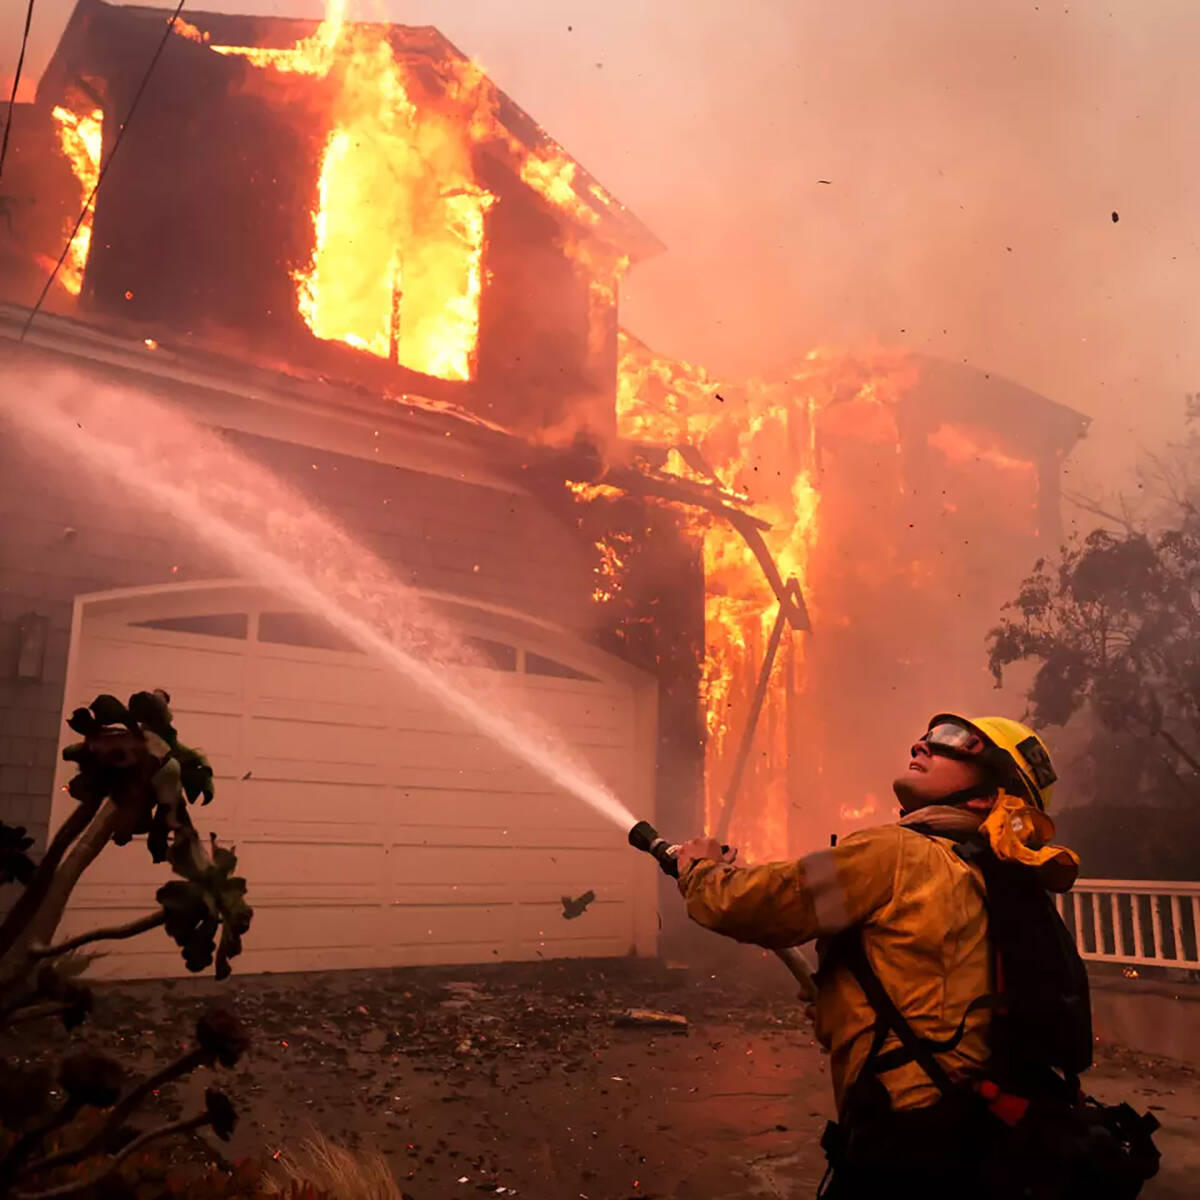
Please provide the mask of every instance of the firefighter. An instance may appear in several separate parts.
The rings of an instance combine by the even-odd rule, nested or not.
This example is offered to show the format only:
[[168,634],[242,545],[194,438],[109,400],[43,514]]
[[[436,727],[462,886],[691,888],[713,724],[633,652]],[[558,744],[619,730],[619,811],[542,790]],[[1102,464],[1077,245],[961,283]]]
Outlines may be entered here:
[[816,940],[820,966],[813,1027],[829,1056],[838,1117],[822,1141],[832,1166],[821,1195],[842,1197],[987,1196],[1003,1172],[982,1140],[990,1134],[971,1082],[986,1076],[994,976],[983,871],[961,848],[968,838],[988,847],[993,858],[1031,867],[1042,890],[1066,891],[1074,881],[1079,863],[1072,851],[1049,844],[1055,828],[1046,814],[1055,777],[1046,747],[1034,731],[1013,720],[940,714],[912,745],[907,767],[892,785],[902,811],[898,823],[851,834],[835,846],[793,861],[742,868],[712,838],[694,838],[679,849],[679,886],[692,920],[719,933],[772,950]]

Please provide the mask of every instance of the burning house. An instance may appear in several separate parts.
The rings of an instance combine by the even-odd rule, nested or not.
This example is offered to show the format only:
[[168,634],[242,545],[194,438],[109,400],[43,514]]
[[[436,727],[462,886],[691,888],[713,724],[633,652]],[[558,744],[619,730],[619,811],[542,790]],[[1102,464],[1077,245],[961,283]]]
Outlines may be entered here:
[[[516,703],[552,723],[628,805],[666,829],[718,828],[758,858],[785,853],[885,813],[889,758],[931,709],[986,700],[978,614],[995,610],[1041,548],[1055,544],[1060,463],[1085,427],[1079,415],[1006,381],[966,368],[887,353],[811,353],[786,377],[734,386],[653,352],[618,325],[619,280],[660,245],[650,232],[435,29],[194,14],[176,25],[130,121],[125,121],[170,14],[81,0],[31,104],[18,109],[5,185],[14,228],[0,239],[3,369],[30,389],[124,386],[162,399],[315,501],[449,619]],[[239,577],[193,533],[108,493],[44,451],[6,434],[0,455],[6,533],[0,565],[0,616],[13,638],[10,671],[0,685],[0,816],[45,833],[70,803],[53,785],[63,710],[100,692],[165,685],[190,736],[213,756],[226,836],[237,842],[259,911],[245,966],[265,970],[652,952],[657,932],[654,882],[600,818],[516,768],[501,748],[381,682],[378,665],[266,588]],[[115,921],[135,912],[150,879],[107,872],[102,858],[79,889],[80,905]],[[139,944],[112,962],[125,974],[169,971],[173,956]],[[598,896],[584,920],[563,922],[559,899],[589,888]]]
[[[196,16],[175,31],[35,323],[25,328],[38,293],[109,153],[168,14],[85,1],[77,8],[31,107],[17,113],[8,187],[33,197],[4,246],[4,371],[48,388],[70,367],[72,388],[123,386],[163,399],[314,500],[454,623],[516,707],[545,717],[627,802],[651,812],[658,788],[686,807],[702,771],[693,682],[702,634],[702,574],[670,520],[644,516],[638,535],[659,550],[623,579],[627,609],[672,608],[667,635],[618,640],[596,615],[596,551],[566,482],[578,456],[539,443],[570,420],[601,430],[614,424],[617,277],[624,264],[658,247],[651,235],[435,31]],[[427,715],[428,701],[381,688],[377,665],[261,588],[248,586],[183,527],[134,509],[15,436],[3,439],[5,621],[17,664],[4,682],[4,817],[45,833],[71,802],[51,785],[63,712],[85,695],[161,685],[215,765],[226,826],[258,888],[254,962],[260,969],[651,951],[656,936],[653,885],[601,820],[569,796],[554,797],[472,729]],[[79,901],[118,920],[151,881],[100,860]],[[661,703],[681,710],[656,738],[658,660],[688,663]],[[563,922],[559,899],[583,881],[599,895],[586,921]],[[155,974],[172,956],[151,945],[123,957],[119,970]],[[671,823],[692,824],[699,814],[681,807]]]
[[814,350],[786,377],[727,386],[696,366],[664,359],[622,332],[617,409],[618,430],[675,472],[719,486],[749,506],[732,524],[701,513],[687,522],[701,548],[706,578],[706,652],[702,683],[706,725],[706,821],[759,860],[828,843],[828,836],[888,818],[897,761],[934,711],[987,711],[997,706],[981,646],[988,623],[1039,555],[1053,552],[1060,540],[1059,491],[1062,462],[1086,429],[1086,418],[1017,384],[968,367],[884,350],[853,354]]

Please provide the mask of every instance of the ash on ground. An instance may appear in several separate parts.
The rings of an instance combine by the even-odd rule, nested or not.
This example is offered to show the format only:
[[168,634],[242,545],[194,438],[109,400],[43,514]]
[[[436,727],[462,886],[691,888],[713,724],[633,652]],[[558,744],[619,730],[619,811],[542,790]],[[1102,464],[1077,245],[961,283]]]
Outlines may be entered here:
[[[568,961],[235,977],[221,985],[205,979],[98,986],[95,1017],[70,1036],[45,1024],[2,1047],[6,1057],[30,1061],[61,1052],[66,1040],[109,1052],[142,1071],[178,1052],[199,1010],[217,997],[237,1011],[254,1036],[251,1052],[221,1084],[235,1098],[243,1117],[225,1156],[267,1160],[316,1131],[352,1147],[375,1146],[387,1156],[405,1193],[417,1200],[488,1194],[543,1200],[623,1200],[628,1197],[698,1200],[813,1196],[825,1165],[818,1141],[833,1108],[827,1067],[790,980],[773,961],[750,951],[717,969],[648,960]],[[1128,1098],[1156,1112],[1165,1167],[1142,1193],[1149,1200],[1183,1200],[1196,1194],[1200,1174],[1200,1082],[1195,1073],[1121,1050],[1107,1055],[1089,1078],[1089,1089],[1102,1099]],[[203,1074],[162,1092],[147,1119],[175,1117],[192,1108],[210,1079]],[[618,1015],[633,1009],[683,1016],[688,1026],[620,1023]]]

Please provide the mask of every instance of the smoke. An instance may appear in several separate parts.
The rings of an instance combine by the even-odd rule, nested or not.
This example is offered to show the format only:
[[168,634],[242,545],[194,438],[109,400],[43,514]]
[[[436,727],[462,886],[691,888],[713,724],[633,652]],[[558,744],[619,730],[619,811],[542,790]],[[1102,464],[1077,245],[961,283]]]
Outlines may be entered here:
[[[623,288],[622,321],[661,352],[702,362],[723,379],[772,373],[815,345],[882,342],[972,364],[1016,380],[1096,418],[1091,442],[1075,459],[1086,484],[1129,466],[1139,446],[1156,446],[1177,423],[1183,396],[1200,378],[1193,281],[1200,261],[1193,216],[1200,206],[1200,161],[1189,149],[1200,120],[1192,50],[1200,33],[1200,10],[1186,0],[1118,0],[1100,7],[996,0],[983,7],[953,0],[873,1],[841,6],[791,0],[657,0],[651,7],[631,0],[524,0],[508,6],[461,0],[361,0],[348,15],[438,26],[667,243],[668,253],[635,267]],[[40,73],[64,25],[71,0],[42,0],[28,67]],[[312,17],[323,12],[322,0],[216,0],[211,9]]]

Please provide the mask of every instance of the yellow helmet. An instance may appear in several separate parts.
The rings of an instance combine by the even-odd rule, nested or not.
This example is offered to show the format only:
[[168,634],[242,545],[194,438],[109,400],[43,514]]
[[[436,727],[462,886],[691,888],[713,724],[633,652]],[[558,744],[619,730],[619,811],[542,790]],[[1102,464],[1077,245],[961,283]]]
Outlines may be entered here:
[[929,723],[930,730],[943,723],[951,722],[972,730],[986,742],[984,759],[992,758],[992,768],[1009,777],[1038,809],[1045,811],[1049,809],[1053,786],[1057,779],[1046,744],[1034,730],[1020,722],[1004,717],[967,718],[952,712],[935,715]]

